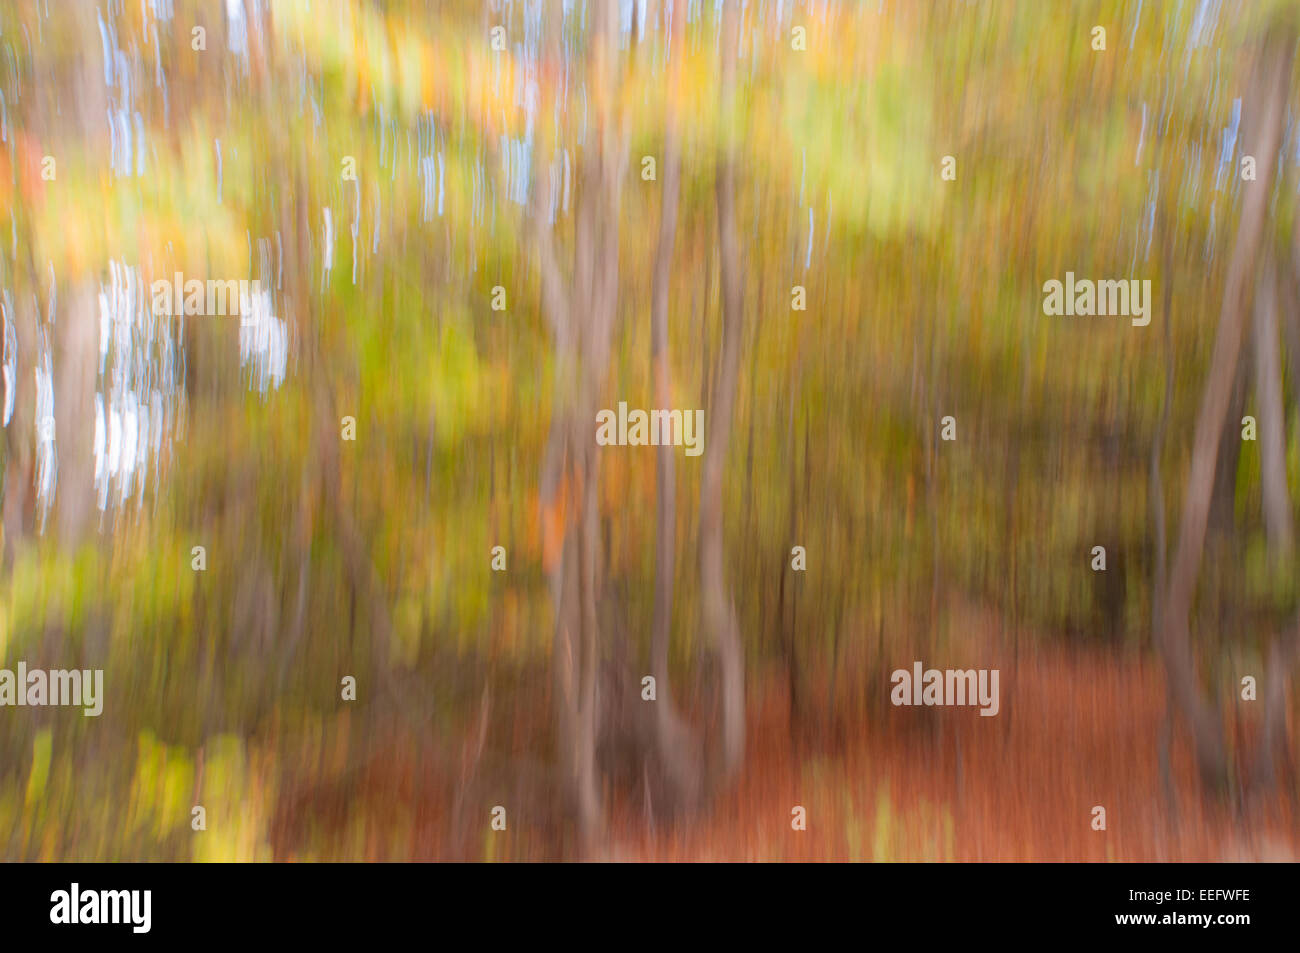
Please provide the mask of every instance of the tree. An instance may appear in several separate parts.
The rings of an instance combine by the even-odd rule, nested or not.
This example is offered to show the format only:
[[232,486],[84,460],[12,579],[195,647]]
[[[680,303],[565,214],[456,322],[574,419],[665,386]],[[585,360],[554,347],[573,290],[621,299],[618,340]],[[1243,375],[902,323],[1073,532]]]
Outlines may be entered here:
[[720,365],[708,406],[712,435],[705,449],[700,505],[700,561],[704,624],[719,654],[722,683],[723,776],[731,777],[742,762],[745,744],[743,655],[737,618],[724,571],[722,479],[730,437],[744,325],[741,262],[735,222],[736,128],[736,52],[740,37],[738,0],[731,0],[723,6],[721,34],[721,100],[724,112],[722,143],[718,157],[716,189],[723,321]]
[[536,192],[532,219],[541,261],[542,295],[557,358],[552,419],[541,481],[544,541],[555,613],[554,661],[563,753],[584,841],[590,847],[604,822],[596,773],[595,750],[600,637],[597,611],[601,581],[597,506],[600,466],[592,429],[606,376],[618,311],[620,187],[627,156],[626,128],[618,111],[617,10],[613,0],[604,0],[593,6],[586,69],[593,121],[580,161],[572,275],[565,279],[555,254],[540,187]]
[[[669,667],[675,569],[676,485],[674,447],[663,443],[656,452],[656,563],[651,645],[651,673],[656,678],[655,731],[658,756],[667,780],[679,805],[693,806],[700,795],[701,771],[698,741],[685,722],[673,699]],[[680,148],[674,102],[670,96],[665,110],[661,214],[652,282],[651,319],[651,360],[655,404],[662,409],[672,407],[672,387],[668,328],[668,314],[680,184]],[[683,14],[674,13],[667,46],[680,63]]]
[[1192,729],[1201,779],[1213,790],[1222,790],[1227,780],[1227,754],[1219,712],[1203,697],[1196,674],[1189,628],[1189,615],[1202,557],[1219,445],[1227,413],[1232,384],[1240,354],[1245,317],[1250,305],[1251,283],[1262,238],[1266,211],[1282,129],[1290,80],[1294,38],[1289,30],[1273,29],[1265,36],[1247,101],[1247,147],[1258,159],[1258,183],[1246,192],[1230,260],[1211,364],[1197,419],[1190,472],[1182,508],[1178,540],[1162,609],[1160,644],[1170,688],[1177,706]]

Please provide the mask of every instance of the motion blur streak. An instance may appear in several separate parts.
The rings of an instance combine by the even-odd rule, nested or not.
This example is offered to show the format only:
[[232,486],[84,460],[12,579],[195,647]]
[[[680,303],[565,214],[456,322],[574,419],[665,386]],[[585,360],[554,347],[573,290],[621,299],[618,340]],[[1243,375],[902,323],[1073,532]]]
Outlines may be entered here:
[[[0,860],[1295,860],[1300,843],[1295,512],[1300,480],[1300,71],[1293,62],[1300,22],[1290,3],[1153,0],[936,3],[840,0],[6,0],[0,7],[0,309],[3,319],[3,544],[0,562],[0,669],[103,672],[100,717],[45,703],[0,705]],[[206,306],[207,288],[254,288],[232,308]]]

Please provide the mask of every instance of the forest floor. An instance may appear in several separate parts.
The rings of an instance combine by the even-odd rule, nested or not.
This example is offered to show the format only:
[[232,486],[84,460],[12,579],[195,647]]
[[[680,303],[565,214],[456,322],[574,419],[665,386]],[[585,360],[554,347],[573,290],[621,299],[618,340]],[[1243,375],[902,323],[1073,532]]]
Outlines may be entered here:
[[[1243,797],[1240,777],[1221,803],[1202,797],[1188,738],[1176,727],[1167,782],[1157,753],[1165,717],[1164,676],[1151,653],[1059,645],[1023,650],[1001,672],[1002,712],[981,718],[975,708],[894,708],[882,699],[860,713],[837,712],[792,719],[785,671],[750,680],[747,757],[734,784],[714,794],[707,810],[673,823],[655,818],[640,790],[609,791],[606,845],[598,859],[672,861],[1293,861],[1300,857],[1300,809],[1295,802],[1296,778],[1284,772],[1277,793]],[[545,701],[515,697],[516,714],[498,711],[485,756],[472,719],[440,748],[397,729],[382,753],[335,782],[281,798],[270,836],[276,859],[367,859],[550,860],[580,857],[549,758],[543,718],[524,718],[528,706]],[[1230,748],[1251,753],[1257,729],[1254,706],[1241,702],[1225,717]],[[490,831],[489,810],[497,804],[508,805],[507,831]],[[823,699],[830,697],[825,675],[806,674]],[[805,808],[806,830],[792,830],[792,809]],[[1093,830],[1096,806],[1105,807],[1105,830]]]
[[[1188,740],[1176,732],[1169,776],[1177,811],[1171,812],[1157,752],[1165,709],[1162,671],[1153,659],[1118,662],[1098,651],[1047,650],[1021,660],[1014,673],[1003,672],[1004,684],[1016,679],[1015,707],[1000,718],[980,718],[975,709],[897,709],[916,724],[923,717],[943,719],[938,732],[891,720],[850,733],[841,724],[827,732],[806,732],[813,742],[792,742],[786,691],[769,685],[751,711],[749,758],[733,790],[718,796],[709,815],[675,833],[637,838],[615,856],[630,859],[717,861],[725,860],[1030,861],[1293,861],[1300,858],[1300,812],[1286,793],[1258,799],[1247,811],[1235,797],[1218,804],[1203,799]],[[806,808],[807,831],[791,830],[792,806]],[[1105,807],[1106,830],[1093,830],[1093,808]],[[614,828],[635,829],[631,816]],[[1239,738],[1252,732],[1243,724]]]

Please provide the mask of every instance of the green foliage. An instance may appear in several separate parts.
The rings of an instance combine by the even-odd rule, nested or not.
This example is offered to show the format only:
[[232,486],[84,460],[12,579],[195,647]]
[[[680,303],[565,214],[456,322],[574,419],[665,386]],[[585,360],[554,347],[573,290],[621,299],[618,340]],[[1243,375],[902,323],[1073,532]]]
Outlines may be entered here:
[[[0,73],[10,138],[0,153],[0,281],[27,322],[81,288],[92,306],[115,260],[154,276],[237,276],[256,269],[259,239],[272,248],[277,310],[293,339],[284,383],[260,392],[240,363],[237,321],[197,317],[185,327],[183,409],[142,499],[93,516],[81,545],[5,521],[12,561],[0,586],[0,655],[5,663],[46,654],[105,667],[112,732],[90,719],[6,730],[19,767],[0,776],[0,830],[14,830],[5,857],[263,859],[272,855],[275,798],[293,779],[273,755],[289,728],[320,736],[348,673],[381,698],[387,674],[421,686],[420,722],[459,723],[479,700],[437,681],[453,663],[495,686],[521,721],[547,681],[555,612],[545,580],[539,487],[558,369],[540,297],[540,255],[520,177],[558,185],[553,241],[563,278],[570,280],[594,97],[579,14],[557,30],[561,61],[543,60],[519,4],[504,13],[508,51],[489,50],[481,3],[276,2],[247,64],[212,34],[207,58],[189,56],[184,2],[162,43],[132,51],[147,175],[111,177],[101,147],[70,125],[79,97],[105,94],[96,68],[87,87],[69,51],[100,43],[95,23],[24,0],[0,12]],[[1195,36],[1189,5],[1147,3],[840,6],[812,27],[806,54],[750,3],[735,102],[721,103],[713,5],[705,4],[670,60],[655,29],[618,53],[616,107],[630,150],[620,193],[619,327],[601,401],[646,403],[652,391],[648,323],[668,116],[682,138],[680,214],[669,284],[669,372],[675,406],[707,410],[721,347],[715,185],[718,151],[735,125],[746,326],[724,494],[727,562],[751,673],[795,663],[834,672],[850,648],[879,640],[886,656],[919,630],[937,635],[950,601],[972,599],[1044,638],[1103,634],[1089,549],[1101,543],[1126,588],[1114,635],[1145,644],[1154,569],[1149,455],[1164,408],[1166,373],[1176,380],[1160,461],[1171,550],[1241,193],[1234,167],[1219,169],[1219,149],[1262,30],[1294,7],[1270,1]],[[655,455],[614,447],[601,457],[601,566],[621,651],[646,658],[654,579]],[[1294,567],[1270,561],[1259,511],[1257,454],[1243,451],[1236,480],[1239,531],[1205,587],[1274,622],[1296,604]],[[701,461],[678,456],[672,663],[694,705],[706,683],[697,555]],[[882,784],[869,821],[844,794],[849,854],[856,859],[949,859],[954,853],[951,811],[926,801],[894,806]],[[1041,284],[1067,272],[1153,279],[1153,323],[1045,317]],[[30,407],[5,442],[6,488],[31,482],[30,461],[16,451],[33,429]],[[1274,240],[1287,240],[1297,210],[1292,161],[1275,199]],[[105,11],[120,36],[146,37],[138,4]],[[1300,493],[1300,428],[1291,416],[1287,472]],[[343,745],[353,755],[378,733],[361,713]],[[208,834],[194,840],[187,824],[196,789],[208,812]],[[57,188],[29,171],[48,150],[59,154]],[[14,39],[39,15],[47,39],[27,49]],[[1093,21],[1111,24],[1104,57],[1087,46]],[[810,571],[791,577],[790,546],[806,546]],[[641,154],[660,160],[659,183],[639,180]],[[99,837],[74,844],[44,831],[90,829]],[[938,441],[938,420],[955,415],[959,439]],[[332,221],[332,270],[325,275],[324,210]],[[507,548],[509,572],[490,571],[494,545]],[[808,311],[790,310],[791,286],[807,289]],[[206,546],[209,569],[190,569],[192,546]],[[939,178],[942,156],[957,158],[956,182]],[[361,851],[368,833],[358,826],[339,837]],[[358,182],[341,179],[342,156],[357,159]],[[340,440],[342,416],[356,418],[357,441]],[[514,855],[488,835],[484,860]],[[489,308],[495,285],[509,295],[504,313]],[[914,631],[867,630],[886,618]],[[97,785],[93,808],[73,781]]]

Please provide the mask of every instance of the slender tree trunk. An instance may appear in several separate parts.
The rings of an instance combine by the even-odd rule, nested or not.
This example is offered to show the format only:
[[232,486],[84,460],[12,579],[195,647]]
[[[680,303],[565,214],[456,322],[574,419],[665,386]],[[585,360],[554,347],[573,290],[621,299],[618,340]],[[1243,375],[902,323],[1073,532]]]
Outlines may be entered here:
[[1236,487],[1241,453],[1241,421],[1246,409],[1249,379],[1247,355],[1243,355],[1235,370],[1218,451],[1208,519],[1208,537],[1212,547],[1222,547],[1232,539],[1236,523],[1235,508]]
[[1297,638],[1300,634],[1294,628],[1286,637],[1273,639],[1269,647],[1268,664],[1263,681],[1264,723],[1252,773],[1257,792],[1262,794],[1273,789],[1276,781],[1276,758],[1288,758],[1289,747],[1286,743],[1286,683],[1295,658]]
[[[1294,533],[1291,501],[1287,484],[1285,431],[1286,409],[1283,394],[1279,331],[1279,275],[1272,254],[1266,252],[1261,273],[1253,329],[1263,505],[1270,564],[1275,567],[1289,567],[1294,553]],[[1293,630],[1284,636],[1272,638],[1264,680],[1264,725],[1252,775],[1259,793],[1272,789],[1276,778],[1275,759],[1286,747],[1286,683],[1294,659],[1297,633]]]
[[[1152,444],[1150,463],[1150,492],[1154,532],[1154,556],[1155,576],[1152,588],[1152,630],[1158,644],[1163,622],[1163,601],[1167,584],[1167,562],[1168,556],[1166,507],[1161,469],[1162,454],[1173,400],[1174,372],[1172,341],[1173,237],[1170,231],[1168,215],[1161,218],[1164,248],[1162,330],[1165,377],[1161,413]],[[1167,688],[1165,710],[1157,744],[1160,775],[1171,821],[1176,830],[1177,824],[1177,801],[1172,772],[1172,753],[1173,731],[1176,714],[1172,695]]]
[[3,513],[4,525],[4,564],[8,569],[25,546],[32,530],[32,505],[35,457],[33,436],[35,432],[35,397],[33,387],[29,385],[39,348],[37,334],[38,318],[31,303],[11,299],[5,307],[5,315],[13,324],[14,335],[6,344],[6,358],[12,358],[14,370],[13,379],[8,382],[14,393],[13,412],[5,432],[6,448]]
[[1247,189],[1229,268],[1210,370],[1195,430],[1192,459],[1182,511],[1178,541],[1170,574],[1168,597],[1164,600],[1161,645],[1169,684],[1177,706],[1194,733],[1198,766],[1204,782],[1214,790],[1222,789],[1227,777],[1226,749],[1219,712],[1204,699],[1198,683],[1190,638],[1189,615],[1202,557],[1218,447],[1228,407],[1233,376],[1237,366],[1255,262],[1259,248],[1281,134],[1293,53],[1290,35],[1269,34],[1261,54],[1250,100],[1253,121],[1245,144],[1258,159],[1258,181]]
[[[781,649],[785,662],[790,715],[789,726],[792,744],[798,747],[800,730],[804,717],[802,701],[799,691],[800,675],[796,650],[796,636],[798,621],[798,604],[799,580],[788,565],[783,565],[781,581],[781,610],[779,615],[781,632]],[[798,514],[797,455],[790,452],[789,459],[786,539],[792,543],[799,539],[797,518]],[[801,382],[796,378],[789,397],[787,436],[786,446],[792,448],[796,446],[793,424],[795,396]],[[788,577],[790,611],[786,613],[784,595]],[[783,552],[782,559],[788,558]]]
[[[720,366],[709,405],[709,423],[712,434],[705,449],[700,508],[701,576],[704,623],[718,650],[722,676],[723,738],[722,771],[724,778],[733,776],[744,756],[745,734],[743,653],[736,614],[725,576],[722,501],[722,481],[731,431],[743,331],[743,295],[739,245],[735,222],[735,123],[728,117],[717,173],[716,191],[720,252],[722,312],[723,321]],[[720,42],[722,68],[721,101],[728,114],[735,108],[736,47],[739,40],[739,0],[726,0],[723,10]]]
[[1284,303],[1281,310],[1282,326],[1290,376],[1292,381],[1292,400],[1300,412],[1300,227],[1293,231],[1289,252],[1279,257],[1280,270],[1287,277],[1282,286],[1284,293]]
[[[581,158],[572,281],[566,282],[556,260],[540,187],[534,192],[533,224],[540,253],[543,307],[555,341],[557,364],[551,426],[541,480],[543,557],[556,607],[554,658],[562,753],[574,798],[584,850],[593,850],[604,825],[595,758],[595,742],[598,731],[600,640],[598,606],[601,583],[598,510],[599,452],[594,439],[596,411],[607,371],[618,306],[620,186],[626,163],[626,128],[617,113],[617,11],[612,0],[597,0],[592,9],[587,68],[593,120],[589,141]],[[559,16],[553,4],[550,22],[552,50],[558,51],[555,29]],[[547,181],[539,172],[533,181]]]
[[[96,513],[93,446],[98,360],[98,286],[93,273],[70,276],[62,282],[49,270],[42,274],[32,274],[32,281],[48,288],[58,301],[46,303],[53,321],[45,330],[50,335],[54,398],[53,445],[56,458],[57,485],[54,508],[59,542],[72,552],[94,531]],[[75,70],[76,84],[75,107],[69,122],[58,129],[54,138],[91,152],[106,149],[109,101],[101,66],[88,56],[80,59]],[[97,49],[100,41],[97,20],[89,9],[81,9],[77,18],[83,49]],[[95,262],[94,267],[105,267],[108,262]],[[30,381],[30,365],[24,372]]]
[[[651,672],[656,681],[655,721],[658,755],[677,804],[689,807],[697,803],[700,786],[700,761],[695,741],[674,703],[669,674],[669,665],[675,569],[676,479],[673,445],[665,442],[658,447],[656,455],[657,496],[656,565],[651,647]],[[674,106],[670,97],[666,109],[662,175],[662,208],[653,278],[651,308],[651,356],[655,406],[664,409],[673,407],[669,350],[668,307],[679,195],[680,158]],[[669,49],[674,49],[681,14],[676,14],[670,30]]]
[[1253,337],[1255,358],[1256,398],[1260,446],[1263,511],[1271,561],[1288,560],[1294,549],[1294,528],[1286,470],[1285,417],[1279,347],[1277,276],[1271,254],[1265,254],[1254,308]]

